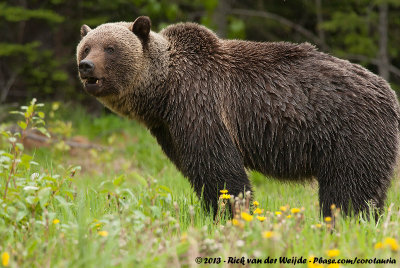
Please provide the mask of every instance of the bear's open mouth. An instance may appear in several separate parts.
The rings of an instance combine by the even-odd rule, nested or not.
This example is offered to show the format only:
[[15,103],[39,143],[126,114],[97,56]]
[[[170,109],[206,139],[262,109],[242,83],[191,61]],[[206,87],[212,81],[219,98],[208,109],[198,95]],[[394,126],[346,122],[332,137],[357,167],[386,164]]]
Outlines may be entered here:
[[93,94],[99,93],[101,90],[102,85],[103,83],[103,79],[95,77],[82,77],[82,79],[84,83],[84,85],[88,93]]
[[90,85],[94,84],[98,84],[100,83],[100,79],[93,77],[89,77],[91,78],[87,78],[86,81],[87,84],[92,84]]
[[102,79],[95,77],[84,77],[83,79],[85,83],[85,86],[91,86],[95,85],[99,86],[101,83]]

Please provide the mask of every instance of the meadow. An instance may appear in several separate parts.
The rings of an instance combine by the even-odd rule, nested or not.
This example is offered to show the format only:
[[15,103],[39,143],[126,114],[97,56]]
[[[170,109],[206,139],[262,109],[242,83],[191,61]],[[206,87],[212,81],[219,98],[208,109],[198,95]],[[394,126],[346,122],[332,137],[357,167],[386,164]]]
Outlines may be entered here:
[[[33,103],[10,115],[5,122],[0,123],[1,140],[0,147],[0,267],[193,267],[214,266],[233,267],[252,266],[291,267],[295,265],[301,267],[400,267],[400,180],[396,177],[389,192],[384,213],[377,222],[356,218],[341,217],[339,208],[331,207],[337,218],[333,227],[331,218],[320,218],[318,201],[318,185],[313,181],[303,184],[283,183],[255,172],[248,172],[255,189],[254,198],[251,202],[247,196],[235,200],[226,193],[221,191],[220,204],[221,214],[214,219],[210,213],[204,210],[188,182],[166,157],[149,132],[137,122],[124,119],[108,113],[95,117],[90,115],[81,107],[70,104],[48,103],[44,107]],[[28,143],[28,136],[33,126],[41,132],[52,137],[52,141],[34,146]],[[224,213],[226,206],[234,206],[235,218],[229,221]],[[19,135],[9,129],[16,129],[23,134]],[[333,263],[350,260],[356,263]],[[393,264],[378,264],[383,260]]]

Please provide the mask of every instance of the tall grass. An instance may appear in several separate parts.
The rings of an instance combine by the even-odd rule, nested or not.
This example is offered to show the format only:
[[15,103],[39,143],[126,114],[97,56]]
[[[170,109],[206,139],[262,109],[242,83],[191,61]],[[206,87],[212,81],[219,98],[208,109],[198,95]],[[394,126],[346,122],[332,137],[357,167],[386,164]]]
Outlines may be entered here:
[[[72,134],[69,138],[76,136],[88,137],[90,142],[101,145],[102,149],[81,149],[50,146],[25,151],[37,164],[21,170],[14,178],[30,178],[34,172],[53,179],[60,192],[55,193],[53,187],[44,201],[37,200],[35,211],[27,207],[29,213],[17,221],[19,199],[11,194],[0,200],[0,254],[11,256],[9,261],[0,263],[14,267],[158,267],[200,266],[195,262],[196,257],[202,257],[202,265],[206,266],[215,264],[204,264],[205,258],[221,258],[220,266],[227,266],[229,258],[255,258],[264,260],[269,257],[279,259],[273,266],[281,267],[289,264],[280,264],[279,257],[300,258],[321,257],[328,261],[322,266],[327,267],[329,260],[347,258],[376,258],[396,260],[395,268],[400,264],[400,251],[398,247],[400,224],[400,181],[395,179],[388,195],[385,212],[377,223],[359,218],[337,218],[335,226],[320,217],[316,183],[308,183],[303,185],[283,183],[254,172],[249,172],[255,191],[255,198],[265,219],[261,222],[254,214],[251,220],[242,215],[233,221],[223,219],[216,225],[210,213],[201,209],[201,205],[187,181],[175,168],[164,155],[154,139],[145,128],[136,123],[107,114],[94,118],[86,114],[83,109],[67,107],[57,111],[53,118],[45,118],[49,121],[71,122]],[[3,171],[0,175],[0,193],[4,192],[6,175]],[[9,142],[2,140],[0,151],[10,152]],[[256,206],[240,208],[251,216]],[[374,267],[378,264],[340,265],[343,266]],[[41,189],[32,190],[31,195],[39,198]],[[38,177],[23,182],[37,185]],[[317,263],[307,262],[308,267],[316,267]],[[81,166],[81,170],[70,168],[77,165]],[[12,206],[16,213],[9,211]],[[230,206],[230,199],[225,203]]]

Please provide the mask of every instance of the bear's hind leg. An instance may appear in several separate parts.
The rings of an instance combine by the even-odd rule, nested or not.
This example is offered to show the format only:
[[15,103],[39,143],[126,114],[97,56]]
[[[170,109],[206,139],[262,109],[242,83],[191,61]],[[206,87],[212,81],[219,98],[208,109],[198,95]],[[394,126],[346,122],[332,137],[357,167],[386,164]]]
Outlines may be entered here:
[[[391,176],[390,172],[383,172],[372,166],[363,166],[356,168],[345,165],[336,165],[336,169],[333,165],[321,172],[318,177],[319,187],[319,198],[321,210],[323,217],[331,216],[331,206],[334,205],[340,209],[344,215],[356,214],[363,213],[365,217],[369,218],[370,212],[374,213],[376,217],[383,209],[385,199]],[[375,211],[370,211],[371,208]]]

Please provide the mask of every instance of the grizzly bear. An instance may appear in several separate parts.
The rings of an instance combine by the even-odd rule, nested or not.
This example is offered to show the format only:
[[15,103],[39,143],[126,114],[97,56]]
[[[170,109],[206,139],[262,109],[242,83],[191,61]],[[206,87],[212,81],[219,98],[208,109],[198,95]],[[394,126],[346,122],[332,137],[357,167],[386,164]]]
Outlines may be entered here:
[[157,33],[151,31],[151,20],[143,15],[132,22],[106,23],[92,30],[84,24],[81,29],[82,38],[77,48],[77,60],[80,78],[86,91],[117,114],[142,122],[155,137],[167,156],[189,180],[198,196],[203,198],[205,205],[217,209],[219,190],[226,188],[234,197],[252,188],[244,168],[256,170],[268,176],[283,180],[300,181],[316,178],[319,186],[319,201],[323,216],[331,215],[330,205],[334,204],[348,214],[366,212],[372,207],[382,210],[395,165],[399,144],[399,105],[394,92],[383,79],[360,66],[321,52],[308,43],[296,44],[285,42],[256,42],[220,39],[211,30],[194,23],[181,23],[172,25]]

